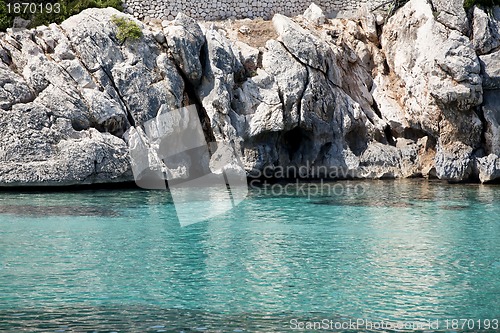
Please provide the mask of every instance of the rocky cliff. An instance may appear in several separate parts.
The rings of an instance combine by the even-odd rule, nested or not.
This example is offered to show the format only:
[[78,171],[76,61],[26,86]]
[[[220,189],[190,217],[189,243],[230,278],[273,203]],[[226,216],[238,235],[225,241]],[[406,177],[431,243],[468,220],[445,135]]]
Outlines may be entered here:
[[[142,134],[144,124],[158,115],[188,105],[196,105],[207,140],[235,150],[214,150],[201,166],[209,169],[220,154],[241,155],[245,170],[249,175],[282,167],[296,167],[308,176],[307,169],[324,170],[317,177],[343,178],[432,177],[453,181],[493,181],[500,177],[500,7],[486,10],[475,8],[467,15],[460,4],[441,0],[412,0],[386,22],[367,10],[359,20],[326,19],[313,5],[302,17],[290,18],[276,14],[271,22],[236,21],[199,23],[181,13],[172,21],[146,25],[129,17],[142,27],[143,35],[140,39],[120,41],[111,16],[128,16],[112,9],[86,10],[58,25],[0,34],[0,186],[92,184],[133,180],[129,147],[140,141],[148,150],[151,143]],[[156,165],[166,178],[186,178],[189,168],[178,168],[193,161],[180,158],[176,165]]]

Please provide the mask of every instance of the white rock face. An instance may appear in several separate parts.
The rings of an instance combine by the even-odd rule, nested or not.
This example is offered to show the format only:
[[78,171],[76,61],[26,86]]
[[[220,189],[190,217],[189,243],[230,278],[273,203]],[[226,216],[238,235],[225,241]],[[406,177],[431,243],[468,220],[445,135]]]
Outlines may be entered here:
[[164,28],[167,43],[172,56],[177,65],[179,66],[186,77],[190,80],[192,84],[199,84],[203,73],[199,57],[201,49],[205,42],[204,36],[198,23],[191,18],[181,13],[179,13],[171,25]]
[[484,95],[485,101],[483,107],[483,114],[486,122],[485,127],[486,127],[484,135],[485,137],[485,149],[487,154],[491,154],[500,155],[500,90],[495,90],[491,91],[486,91]]
[[414,132],[419,131],[434,138],[437,142],[436,157],[436,170],[439,178],[457,181],[470,177],[474,160],[473,152],[479,148],[482,129],[481,122],[474,109],[482,103],[482,84],[479,60],[469,39],[458,31],[450,28],[435,18],[430,5],[425,0],[412,0],[391,18],[385,28],[382,37],[382,48],[385,53],[391,74],[378,78],[378,90],[392,91],[392,95],[375,92],[381,99],[380,107],[388,104],[389,108],[379,108],[382,115],[389,111],[385,117],[393,122],[398,123],[398,115],[403,115],[403,121],[397,125],[398,131]]
[[489,182],[500,178],[500,159],[496,154],[491,154],[487,156],[477,159],[477,167],[479,174],[479,178],[481,182]]
[[500,61],[499,63],[500,55],[500,50],[486,55],[479,56],[480,61],[482,69],[481,73],[483,81],[483,89],[500,89]]
[[[275,31],[269,38],[252,28],[243,34],[237,25],[201,24],[182,14],[156,28],[149,28],[136,21],[143,29],[143,37],[122,43],[116,39],[117,28],[110,19],[114,15],[130,17],[111,9],[89,9],[58,25],[17,33],[0,34],[0,186],[40,186],[132,181],[132,169],[144,170],[144,166],[170,180],[186,178],[197,167],[197,172],[222,169],[240,171],[237,163],[232,163],[240,153],[245,170],[249,175],[263,173],[276,175],[280,167],[300,170],[302,177],[356,178],[436,177],[452,181],[476,179],[486,182],[500,178],[500,122],[498,72],[500,60],[490,38],[472,34],[472,42],[466,34],[474,29],[474,23],[469,24],[460,6],[435,0],[432,5],[443,13],[436,16],[426,0],[412,0],[389,19],[380,37],[375,17],[370,14],[359,21],[326,19],[321,26],[311,22],[314,6],[304,16],[294,19],[277,14],[272,22]],[[187,154],[179,152],[176,161],[163,162],[158,142],[146,135],[151,119],[193,104],[201,121],[205,142],[217,144],[198,162]],[[145,151],[142,157],[131,162],[131,152]],[[261,45],[247,45],[248,38],[254,38]],[[175,135],[168,140],[183,141]],[[175,117],[168,126],[175,126]]]
[[310,22],[315,25],[320,25],[325,23],[326,22],[326,18],[321,8],[314,3],[311,3],[311,4],[308,8],[304,13],[303,15],[305,19],[306,19]]
[[54,24],[47,28],[21,32],[14,35],[1,35],[0,48],[7,55],[0,64],[0,94],[5,94],[1,104],[1,137],[10,137],[0,143],[0,183],[4,186],[34,186],[82,184],[131,181],[130,163],[127,144],[121,137],[132,124],[138,125],[154,116],[162,104],[173,108],[180,107],[184,86],[183,81],[170,60],[165,57],[153,36],[146,31],[141,39],[120,45],[115,38],[116,28],[110,20],[113,15],[124,15],[110,8],[101,10],[87,10],[67,20],[60,27]]
[[469,25],[466,13],[463,6],[463,2],[459,1],[439,0],[431,0],[433,8],[436,14],[436,20],[450,29],[459,31],[462,34],[466,35],[469,30]]
[[473,11],[472,28],[472,42],[477,53],[481,55],[486,54],[495,49],[500,45],[500,6],[496,6],[491,9],[491,16],[486,13],[485,11],[478,7],[474,7]]

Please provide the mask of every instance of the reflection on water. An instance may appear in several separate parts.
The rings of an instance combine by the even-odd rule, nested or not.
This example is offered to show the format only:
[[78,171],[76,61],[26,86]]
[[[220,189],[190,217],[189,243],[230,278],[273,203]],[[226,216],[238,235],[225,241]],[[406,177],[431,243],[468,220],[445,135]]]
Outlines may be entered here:
[[151,307],[130,306],[128,307],[71,307],[56,309],[17,311],[8,311],[0,312],[0,330],[7,329],[40,330],[54,332],[91,332],[95,331],[104,332],[122,331],[127,332],[259,332],[272,332],[286,331],[289,327],[290,315],[271,315],[255,313],[249,313],[236,315],[216,313],[193,310],[171,309],[166,309]]
[[22,205],[0,205],[0,214],[7,214],[23,216],[32,216],[36,217],[43,216],[85,216],[108,217],[113,217],[119,215],[118,211],[106,208],[107,207],[96,207],[74,206],[44,206]]
[[[500,318],[500,224],[500,187],[449,185],[440,183],[407,181],[375,182],[342,182],[345,191],[339,195],[310,197],[298,195],[273,196],[256,189],[235,209],[202,223],[181,228],[168,193],[160,191],[92,191],[64,194],[0,194],[0,206],[37,207],[37,214],[0,214],[0,330],[17,331],[167,331],[171,332],[214,331],[276,332],[289,330],[284,327],[291,318],[367,318],[373,320],[411,321],[415,320],[461,318]],[[43,207],[73,207],[92,208],[91,214],[65,214],[66,209],[43,211]],[[360,193],[351,190],[360,184],[364,188]],[[117,214],[100,215],[100,210]]]

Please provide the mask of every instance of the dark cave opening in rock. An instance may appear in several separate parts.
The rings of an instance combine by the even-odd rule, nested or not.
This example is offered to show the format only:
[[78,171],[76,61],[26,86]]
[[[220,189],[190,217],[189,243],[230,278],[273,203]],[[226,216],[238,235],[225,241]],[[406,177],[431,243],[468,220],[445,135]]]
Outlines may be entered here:
[[388,125],[384,127],[384,133],[386,137],[387,143],[393,146],[396,146],[396,143],[392,133],[391,127]]
[[366,129],[364,128],[358,128],[350,131],[345,135],[345,139],[351,151],[357,156],[359,156],[366,150],[367,146],[367,141],[363,139],[367,137]]
[[86,117],[80,116],[81,117],[76,117],[72,119],[71,120],[71,124],[72,128],[76,131],[81,131],[86,130],[90,128],[90,123],[88,119]]
[[402,136],[403,138],[411,140],[417,142],[418,140],[419,139],[430,135],[424,131],[420,129],[409,128],[405,128],[402,134]]
[[283,139],[284,146],[288,153],[290,161],[292,161],[294,157],[299,150],[303,143],[305,136],[304,130],[299,127],[295,127],[295,128],[285,133],[284,132]]

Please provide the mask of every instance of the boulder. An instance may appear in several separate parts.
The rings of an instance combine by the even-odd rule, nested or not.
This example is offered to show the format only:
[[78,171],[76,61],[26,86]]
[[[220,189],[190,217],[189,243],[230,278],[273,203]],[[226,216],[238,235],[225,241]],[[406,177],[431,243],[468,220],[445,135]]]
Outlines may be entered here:
[[477,158],[476,163],[476,167],[478,171],[480,181],[483,183],[491,182],[500,178],[500,157],[494,153],[489,155],[481,158]]
[[34,98],[34,94],[22,76],[10,70],[4,63],[0,62],[0,108],[5,110],[10,109],[14,105],[18,103],[26,103],[32,101]]
[[484,117],[485,121],[485,131],[484,135],[485,139],[485,150],[487,154],[494,154],[500,156],[500,90],[493,91],[485,91],[484,97],[483,112]]
[[481,73],[483,85],[483,89],[500,89],[500,50],[490,54],[479,56],[480,61],[481,65]]
[[108,133],[101,133],[93,128],[82,131],[76,131],[73,127],[70,119],[51,116],[49,109],[35,102],[24,104],[16,104],[10,111],[0,110],[0,136],[2,140],[0,144],[0,181],[3,186],[60,186],[130,181],[132,177],[130,171],[128,149],[124,141]]
[[489,15],[481,8],[476,6],[473,8],[472,29],[472,42],[476,52],[480,55],[486,54],[500,46],[500,6],[494,6],[491,10],[491,15]]
[[204,36],[198,23],[191,18],[181,13],[179,13],[173,22],[164,28],[164,32],[167,44],[171,55],[184,74],[190,81],[193,85],[199,85],[202,75],[202,65],[200,61],[200,55],[201,49],[205,42]]
[[239,41],[235,41],[233,45],[233,51],[239,58],[239,60],[245,69],[248,75],[254,75],[259,65],[259,59],[260,51],[256,48],[250,46],[244,43]]
[[314,3],[311,3],[311,4],[306,10],[303,15],[304,18],[314,25],[321,25],[325,23],[326,22],[326,18],[324,14],[322,9]]
[[436,14],[436,20],[448,28],[452,30],[458,30],[461,34],[466,35],[468,34],[469,24],[465,10],[461,1],[435,0],[431,1],[433,9]]

